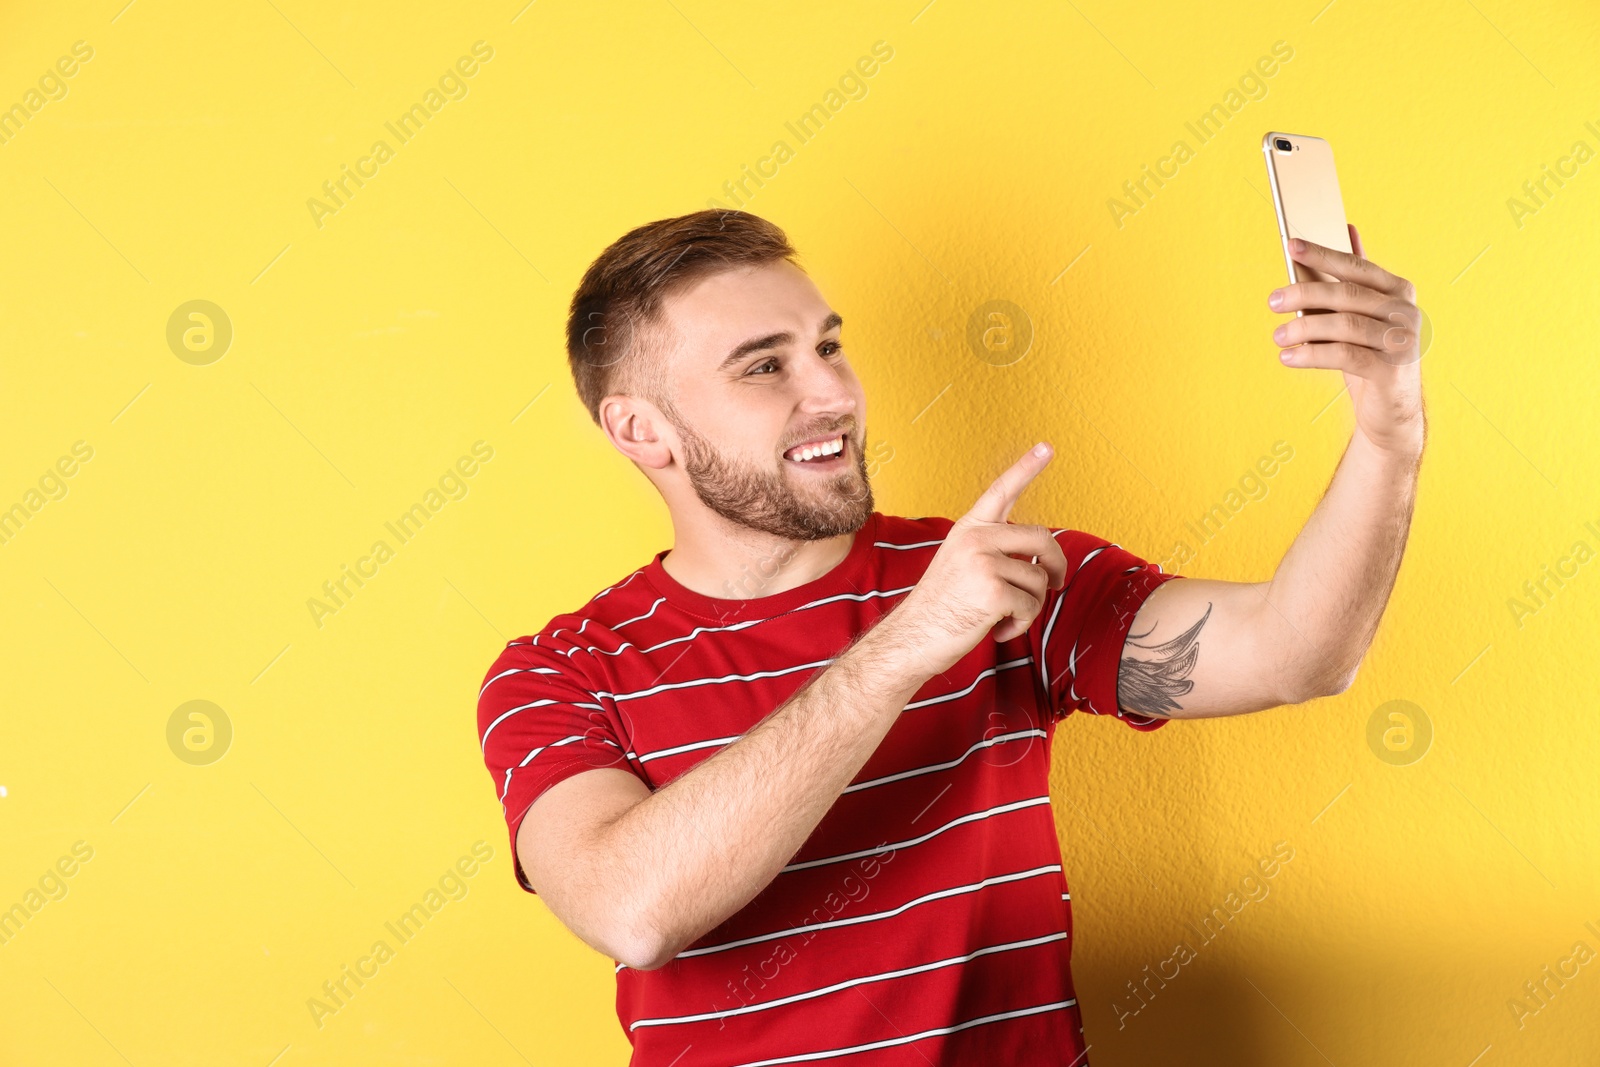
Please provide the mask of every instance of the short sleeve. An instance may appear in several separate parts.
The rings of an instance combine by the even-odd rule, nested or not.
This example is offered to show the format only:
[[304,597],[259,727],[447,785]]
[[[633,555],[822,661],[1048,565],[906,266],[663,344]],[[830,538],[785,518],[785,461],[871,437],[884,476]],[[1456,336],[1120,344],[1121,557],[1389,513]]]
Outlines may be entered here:
[[1155,730],[1168,720],[1122,710],[1117,699],[1118,672],[1124,645],[1141,604],[1157,587],[1181,575],[1164,573],[1159,566],[1101,538],[1076,530],[1052,530],[1067,559],[1067,580],[1061,591],[1051,590],[1028,636],[1054,716],[1059,719],[1077,710],[1118,717],[1138,730]]
[[612,704],[594,692],[582,669],[584,650],[542,634],[512,641],[491,666],[479,693],[477,714],[480,749],[507,823],[515,875],[521,888],[534,893],[517,856],[516,839],[523,818],[530,806],[548,789],[568,777],[590,769],[614,767],[637,773],[627,760],[627,748]]

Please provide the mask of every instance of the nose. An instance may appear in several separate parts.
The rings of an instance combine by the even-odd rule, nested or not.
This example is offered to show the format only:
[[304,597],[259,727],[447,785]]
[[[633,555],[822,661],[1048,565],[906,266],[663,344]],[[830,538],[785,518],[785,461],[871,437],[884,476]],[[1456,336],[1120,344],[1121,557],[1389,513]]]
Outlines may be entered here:
[[814,351],[801,361],[796,379],[802,398],[799,405],[802,411],[819,414],[859,414],[853,375],[842,358],[831,362],[819,353]]

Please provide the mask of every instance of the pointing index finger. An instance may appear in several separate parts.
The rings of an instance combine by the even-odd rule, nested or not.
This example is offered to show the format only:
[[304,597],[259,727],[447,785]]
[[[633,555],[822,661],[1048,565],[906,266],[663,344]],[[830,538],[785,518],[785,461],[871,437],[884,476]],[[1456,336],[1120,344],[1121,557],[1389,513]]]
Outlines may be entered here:
[[997,478],[979,498],[968,513],[969,517],[987,522],[1000,523],[1006,522],[1011,509],[1024,490],[1053,457],[1053,449],[1046,442],[1040,442]]

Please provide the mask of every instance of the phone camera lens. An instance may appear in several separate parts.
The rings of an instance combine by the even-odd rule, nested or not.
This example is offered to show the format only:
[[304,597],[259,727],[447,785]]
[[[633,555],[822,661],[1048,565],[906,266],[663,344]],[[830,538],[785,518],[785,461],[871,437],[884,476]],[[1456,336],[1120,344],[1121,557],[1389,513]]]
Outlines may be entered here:
[[1287,151],[1291,150],[1292,146],[1291,142],[1286,139],[1280,138],[1274,140],[1275,147],[1280,151]]

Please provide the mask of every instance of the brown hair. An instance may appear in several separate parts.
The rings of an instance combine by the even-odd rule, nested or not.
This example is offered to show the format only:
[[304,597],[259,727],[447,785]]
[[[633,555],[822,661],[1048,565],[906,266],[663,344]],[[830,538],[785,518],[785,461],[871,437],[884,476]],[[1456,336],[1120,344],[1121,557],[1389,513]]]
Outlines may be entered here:
[[658,355],[646,354],[642,326],[661,325],[660,309],[664,297],[713,273],[743,265],[756,265],[781,259],[794,263],[797,255],[781,228],[755,215],[733,209],[710,209],[660,220],[633,229],[607,247],[585,273],[573,297],[567,325],[567,352],[577,391],[596,424],[600,424],[599,403],[605,396],[622,393],[643,398],[670,410],[665,370]]

